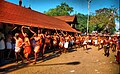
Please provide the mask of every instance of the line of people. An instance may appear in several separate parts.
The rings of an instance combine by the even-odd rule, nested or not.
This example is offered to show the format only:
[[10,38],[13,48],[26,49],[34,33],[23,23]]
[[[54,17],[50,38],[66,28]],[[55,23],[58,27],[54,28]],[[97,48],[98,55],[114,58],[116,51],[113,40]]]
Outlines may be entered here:
[[[42,57],[43,61],[45,56],[44,55],[44,54],[46,50],[47,47],[49,47],[49,49],[53,50],[53,53],[55,53],[57,47],[59,49],[59,53],[62,54],[62,52],[65,53],[68,51],[68,47],[73,45],[74,44],[74,40],[73,37],[66,32],[66,35],[63,31],[59,31],[61,32],[60,35],[57,31],[58,30],[54,30],[56,31],[54,34],[55,35],[51,35],[48,30],[47,33],[46,31],[44,35],[42,32],[42,30],[40,30],[39,28],[37,33],[35,32],[29,27],[27,29],[33,34],[32,37],[28,37],[30,36],[28,34],[24,32],[24,28],[27,28],[24,26],[21,27],[21,33],[23,34],[16,33],[14,37],[13,37],[15,41],[15,52],[16,62],[18,62],[18,57],[19,55],[22,60],[23,63],[24,61],[24,59],[22,55],[20,53],[22,49],[23,51],[24,57],[26,58],[29,63],[34,62],[34,64],[36,64],[37,58],[40,51],[42,52]],[[34,56],[34,61],[32,61],[29,59],[29,55],[30,55],[33,50]],[[72,37],[72,41],[70,44],[69,42]]]
[[[67,33],[69,32],[66,32],[66,33],[60,30],[59,33],[55,28],[55,31],[53,35],[48,31],[47,30],[44,34],[42,31],[42,29],[38,29],[38,31],[36,32],[32,30],[32,27],[28,27],[22,26],[21,29],[21,33],[15,33],[14,37],[11,37],[13,36],[8,37],[7,42],[7,49],[13,49],[11,48],[15,49],[15,54],[16,62],[18,62],[18,57],[19,55],[22,60],[23,63],[25,59],[26,58],[29,63],[34,62],[35,65],[38,57],[41,51],[42,61],[43,61],[45,57],[44,55],[47,47],[47,50],[52,50],[54,54],[56,50],[58,50],[60,54],[68,52],[69,48],[75,48],[75,50],[77,46],[79,47],[83,47],[84,51],[86,49],[88,49],[88,45],[93,45],[98,47],[98,51],[99,50],[103,48],[104,48],[104,55],[108,57],[109,55],[110,47],[115,54],[116,52],[115,57],[116,55],[116,61],[119,62],[120,62],[120,37],[103,36],[100,36],[97,34],[93,36],[91,35],[86,35],[82,36],[77,34],[71,35]],[[29,57],[33,52],[34,56],[34,61],[31,61]],[[24,30],[25,29],[26,29],[30,31],[31,32],[31,36],[28,35]],[[9,44],[13,41],[14,41],[15,44]],[[21,54],[21,51],[24,55],[24,58]],[[9,59],[10,54],[9,52],[8,57]],[[3,39],[2,34],[0,37]],[[13,38],[14,40],[12,40]],[[1,52],[0,54],[2,54]]]
[[[46,46],[47,46],[51,47],[49,48],[53,50],[53,54],[58,47],[60,54],[63,52],[66,53],[68,50],[68,48],[75,46],[75,49],[77,44],[79,48],[80,47],[83,47],[83,49],[88,49],[87,45],[91,45],[98,46],[98,50],[104,48],[104,55],[108,57],[110,53],[109,54],[110,49],[110,47],[115,54],[116,58],[116,59],[119,63],[120,61],[119,52],[120,48],[119,37],[111,36],[98,36],[98,34],[97,34],[93,36],[89,35],[81,36],[76,34],[73,36],[68,34],[67,32],[65,33],[62,31],[61,30],[59,34],[57,31],[57,30],[55,30],[56,32],[55,31],[54,35],[50,35],[49,32],[46,32],[44,35],[38,28],[38,34],[34,32],[34,31],[30,29],[30,27],[27,29],[31,30],[29,31],[33,33],[32,39],[31,37],[30,40],[33,39],[35,40],[35,44],[31,46],[34,46],[34,50],[35,62],[35,64],[37,59],[37,55],[42,49],[42,55],[43,59],[45,57],[43,56],[45,52]],[[23,30],[21,30],[24,37],[28,36],[23,33]],[[29,42],[29,46],[30,46],[30,42],[28,41]]]

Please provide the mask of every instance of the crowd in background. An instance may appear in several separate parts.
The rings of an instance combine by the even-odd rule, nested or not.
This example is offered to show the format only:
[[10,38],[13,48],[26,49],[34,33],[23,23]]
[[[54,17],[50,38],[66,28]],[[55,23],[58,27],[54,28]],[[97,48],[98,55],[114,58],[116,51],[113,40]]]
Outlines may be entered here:
[[[83,35],[83,36],[79,34],[75,33],[75,34],[67,32],[61,30],[57,30],[55,29],[51,31],[52,30],[45,30],[43,33],[43,29],[37,28],[38,29],[34,29],[34,27],[29,27],[21,26],[19,30],[17,26],[14,28],[13,33],[10,32],[7,36],[6,38],[4,34],[1,29],[0,32],[0,59],[15,59],[15,60],[18,64],[18,58],[21,58],[22,62],[24,63],[25,58],[28,62],[29,63],[34,62],[35,65],[37,60],[37,59],[41,53],[41,56],[43,61],[45,57],[44,55],[46,51],[51,50],[52,53],[53,51],[53,55],[57,50],[61,56],[62,53],[66,53],[70,50],[68,49],[76,49],[76,47],[82,47],[84,51],[88,49],[88,45],[92,45],[98,47],[98,50],[103,49],[104,49],[104,55],[108,57],[109,57],[110,53],[109,51],[112,50],[115,55],[116,59],[117,62],[120,63],[120,36],[100,36],[96,33],[95,35]],[[31,55],[35,56],[34,57],[34,61],[31,61],[30,56]],[[30,31],[29,35],[26,31],[26,29]],[[14,31],[15,29],[20,31],[18,32]],[[2,62],[1,60],[0,62]]]

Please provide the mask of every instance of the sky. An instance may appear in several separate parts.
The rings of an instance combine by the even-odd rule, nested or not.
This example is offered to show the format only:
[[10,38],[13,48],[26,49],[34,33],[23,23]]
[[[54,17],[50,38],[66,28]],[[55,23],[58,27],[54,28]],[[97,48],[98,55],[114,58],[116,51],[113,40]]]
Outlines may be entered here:
[[[74,12],[71,13],[71,15],[77,13],[88,14],[88,0],[22,0],[22,6],[29,7],[29,5],[32,9],[33,10],[40,12],[44,13],[42,12],[46,11],[50,10],[48,9],[55,8],[58,4],[59,6],[62,2],[66,2],[70,7],[73,7]],[[90,4],[90,13],[95,13],[95,9],[96,10],[103,8],[108,8],[113,7],[120,8],[120,5],[119,7],[120,3],[119,5],[120,0],[92,0]],[[19,1],[20,0],[5,0],[7,1],[18,5]],[[116,22],[116,28],[117,30],[119,26],[119,22]],[[120,11],[120,10],[119,8],[118,14]]]

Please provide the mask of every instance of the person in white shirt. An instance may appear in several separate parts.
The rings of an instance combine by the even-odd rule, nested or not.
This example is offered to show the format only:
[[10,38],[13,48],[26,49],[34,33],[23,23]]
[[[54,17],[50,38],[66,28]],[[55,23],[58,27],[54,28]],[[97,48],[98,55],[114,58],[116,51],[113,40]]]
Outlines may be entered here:
[[6,56],[6,58],[9,59],[11,58],[11,52],[13,52],[12,45],[12,35],[9,34],[7,39],[6,42],[6,50],[5,48],[6,52],[5,50]]
[[1,60],[4,60],[4,56],[5,46],[4,38],[5,39],[4,35],[1,31],[0,29],[0,63],[3,62]]

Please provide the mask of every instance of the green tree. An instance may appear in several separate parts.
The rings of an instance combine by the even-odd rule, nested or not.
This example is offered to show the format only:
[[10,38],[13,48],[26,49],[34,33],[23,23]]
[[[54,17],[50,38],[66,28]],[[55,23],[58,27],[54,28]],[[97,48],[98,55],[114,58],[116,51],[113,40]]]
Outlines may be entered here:
[[78,23],[77,28],[78,30],[82,32],[86,32],[87,28],[87,24],[86,26],[87,22],[87,15],[86,15],[79,13],[77,15],[76,13]]
[[55,8],[49,9],[48,11],[44,11],[44,13],[50,16],[57,16],[68,15],[72,14],[70,13],[73,12],[73,7],[71,7],[67,4],[64,2],[59,5],[55,7],[57,8]]
[[90,19],[90,26],[94,27],[94,30],[96,30],[100,32],[102,31],[105,32],[110,32],[111,33],[115,31],[115,19],[117,15],[114,11],[114,9],[112,8],[104,8],[102,9],[96,10],[96,15],[95,16],[91,16]]

